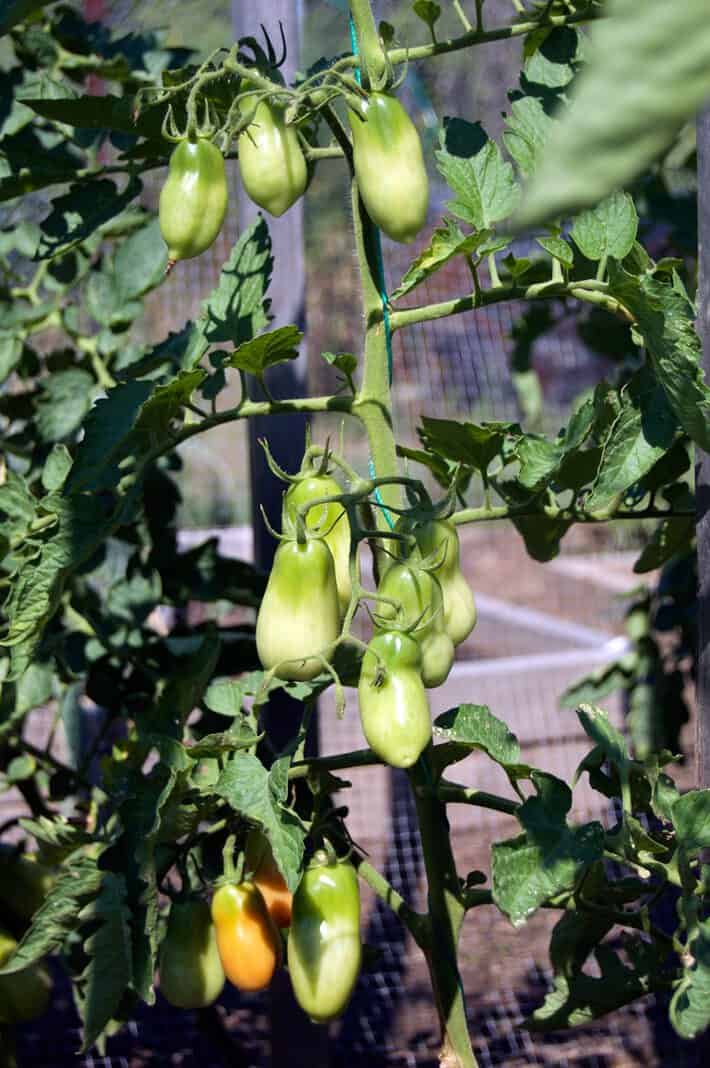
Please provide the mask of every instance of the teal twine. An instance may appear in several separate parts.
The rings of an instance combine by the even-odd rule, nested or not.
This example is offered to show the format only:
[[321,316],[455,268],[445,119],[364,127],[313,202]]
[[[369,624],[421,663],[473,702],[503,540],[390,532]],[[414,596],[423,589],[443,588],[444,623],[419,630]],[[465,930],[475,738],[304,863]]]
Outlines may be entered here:
[[[388,374],[390,386],[393,379],[393,358],[392,335],[388,307],[388,298],[386,288],[380,231],[375,226],[375,248],[377,268],[377,278],[382,306],[388,367]],[[378,486],[375,491],[375,499],[382,508],[387,522],[391,529],[394,529],[394,523],[388,509],[384,505]],[[359,55],[357,36],[353,19],[350,17],[349,26],[352,51],[355,56]],[[375,479],[376,473],[374,462],[371,457],[368,464],[370,477]],[[356,81],[361,85],[361,70],[359,66],[355,70]]]

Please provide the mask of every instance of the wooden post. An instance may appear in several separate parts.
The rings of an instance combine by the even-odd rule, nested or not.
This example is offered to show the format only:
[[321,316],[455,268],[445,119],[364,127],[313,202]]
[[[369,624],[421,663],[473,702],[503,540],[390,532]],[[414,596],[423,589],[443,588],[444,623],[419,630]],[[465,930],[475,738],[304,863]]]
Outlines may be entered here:
[[[696,445],[696,486],[698,581],[698,644],[696,754],[697,781],[700,788],[710,788],[710,456]],[[699,285],[698,290],[698,324],[703,344],[702,363],[706,378],[710,382],[710,108],[706,108],[698,117],[697,127],[698,178]]]
[[[271,567],[276,544],[266,527],[260,509],[264,509],[273,528],[281,529],[281,509],[284,484],[270,473],[258,440],[265,437],[278,464],[289,472],[299,467],[303,453],[307,422],[304,415],[281,416],[249,420],[249,438],[252,526],[254,538],[254,561],[265,571]],[[305,273],[303,227],[303,201],[299,202],[278,219],[266,216],[273,246],[274,270],[269,293],[275,318],[271,327],[295,324],[305,332]],[[311,1068],[327,1068],[329,1061],[327,1028],[313,1024],[295,1002],[288,977],[282,969],[276,975],[271,990],[271,1061],[273,1065],[306,1064]],[[303,0],[264,0],[259,4],[232,0],[232,23],[235,39],[249,35],[259,38],[261,24],[266,28],[278,54],[281,40],[280,22],[288,45],[288,56],[281,70],[286,81],[292,81],[298,64]],[[264,718],[269,737],[277,749],[283,746],[293,734],[300,719],[301,705],[281,693],[271,698]],[[301,396],[307,394],[307,354],[305,343],[297,360],[275,367],[268,372],[268,387],[276,397]],[[240,188],[238,203],[240,230],[250,225],[259,210]],[[317,717],[313,717],[314,729],[307,745],[307,752],[317,754]]]

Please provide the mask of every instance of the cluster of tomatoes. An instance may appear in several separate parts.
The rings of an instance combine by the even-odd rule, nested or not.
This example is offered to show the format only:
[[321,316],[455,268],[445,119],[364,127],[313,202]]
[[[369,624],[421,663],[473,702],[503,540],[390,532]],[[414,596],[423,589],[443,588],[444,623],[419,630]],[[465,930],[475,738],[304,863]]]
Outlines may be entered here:
[[[373,92],[359,103],[359,111],[347,110],[352,136],[353,165],[361,198],[369,215],[381,230],[397,242],[411,242],[425,223],[429,197],[428,182],[419,135],[401,103],[389,93]],[[227,209],[228,186],[224,159],[219,149],[206,136],[182,139],[171,154],[168,178],[161,192],[159,207],[160,228],[168,248],[169,263],[197,256],[212,245],[222,226]],[[309,168],[297,127],[286,123],[284,108],[262,97],[255,107],[250,102],[254,87],[247,83],[241,83],[240,113],[251,121],[238,138],[238,161],[243,186],[252,201],[275,217],[282,215],[304,194],[309,180]]]
[[[455,647],[468,636],[477,622],[474,596],[461,571],[458,535],[451,520],[429,516],[420,519],[401,517],[395,531],[402,535],[400,555],[389,555],[378,583],[376,609],[372,614],[375,630],[362,659],[358,689],[359,707],[363,730],[369,746],[387,764],[404,769],[414,764],[431,739],[431,718],[426,689],[442,685],[452,668]],[[343,618],[351,601],[353,576],[350,529],[346,511],[339,501],[317,502],[344,493],[331,475],[321,473],[306,475],[292,484],[284,497],[283,524],[284,529],[257,618],[256,637],[258,653],[263,666],[282,679],[310,681],[327,669],[328,656],[340,638]],[[305,515],[305,537],[297,537],[296,526],[298,512]]]
[[175,1006],[190,1009],[208,1006],[220,995],[226,978],[242,991],[257,991],[268,987],[282,961],[285,936],[288,970],[296,999],[305,1012],[317,1022],[326,1022],[342,1014],[353,990],[361,967],[360,902],[356,870],[348,860],[340,860],[325,850],[319,850],[310,862],[293,898],[276,864],[267,841],[258,830],[251,831],[246,844],[246,867],[252,871],[251,878],[238,882],[223,880],[217,884],[210,907],[198,896],[185,896],[172,902],[160,959],[160,987],[167,1000]]

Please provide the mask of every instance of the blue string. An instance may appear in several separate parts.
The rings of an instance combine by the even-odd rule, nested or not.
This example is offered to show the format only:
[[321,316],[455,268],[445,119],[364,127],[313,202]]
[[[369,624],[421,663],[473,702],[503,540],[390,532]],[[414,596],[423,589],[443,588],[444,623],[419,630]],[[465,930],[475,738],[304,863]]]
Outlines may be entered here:
[[[380,233],[379,229],[374,227],[377,274],[377,278],[382,306],[388,369],[388,379],[391,387],[393,377],[393,357],[392,334],[388,308],[388,297],[386,289],[384,266]],[[382,499],[379,487],[375,488],[375,499],[382,508],[387,522],[391,529],[394,529],[394,522]],[[352,52],[356,57],[359,53],[356,30],[352,17],[350,17],[349,26]],[[368,465],[370,477],[375,479],[376,473],[374,461],[370,457]],[[361,69],[359,65],[355,70],[355,77],[358,84],[362,81]]]

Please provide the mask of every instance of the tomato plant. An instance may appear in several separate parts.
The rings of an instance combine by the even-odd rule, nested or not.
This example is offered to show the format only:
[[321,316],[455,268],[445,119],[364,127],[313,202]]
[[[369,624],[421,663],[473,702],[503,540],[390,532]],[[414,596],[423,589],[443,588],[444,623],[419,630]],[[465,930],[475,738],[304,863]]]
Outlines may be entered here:
[[[686,124],[710,91],[706,16],[701,1],[518,1],[493,25],[485,5],[415,3],[378,26],[369,0],[349,0],[353,51],[323,58],[288,82],[272,41],[249,34],[202,60],[150,33],[137,38],[90,25],[65,4],[5,4],[1,57],[7,98],[0,130],[0,198],[9,206],[0,234],[0,587],[0,790],[12,805],[0,832],[0,1024],[4,1034],[48,1003],[47,953],[66,971],[82,1021],[82,1049],[102,1048],[139,1002],[153,1003],[156,981],[176,1007],[211,1005],[225,977],[245,991],[267,988],[281,960],[283,937],[296,999],[310,1018],[324,1023],[343,1013],[361,972],[360,882],[406,926],[428,969],[442,1064],[476,1067],[458,951],[467,911],[495,909],[519,928],[541,908],[558,917],[551,939],[552,989],[527,1022],[532,1029],[573,1028],[655,992],[665,997],[674,1030],[686,1040],[710,1027],[708,885],[710,783],[681,791],[669,773],[687,720],[698,645],[697,579],[707,589],[706,560],[695,552],[695,508],[705,509],[703,464],[692,481],[693,448],[710,454],[710,391],[701,370],[694,242],[695,149]],[[575,525],[627,524],[644,543],[634,566],[653,586],[634,595],[622,654],[563,694],[589,744],[578,771],[617,822],[575,821],[574,782],[528,764],[504,709],[480,704],[473,672],[464,704],[443,688],[476,621],[474,537],[458,537],[470,525],[512,523],[534,560],[551,561]],[[227,206],[227,161],[236,161],[246,193],[273,217],[301,199],[353,248],[358,284],[347,295],[361,314],[348,351],[321,354],[339,382],[331,394],[284,396],[271,369],[298,358],[303,332],[273,302],[274,220],[245,225],[189,323],[165,264],[216,249]],[[268,463],[285,485],[278,544],[269,574],[224,554],[213,536],[187,549],[182,541],[185,445],[226,424],[292,414],[347,422],[338,449],[315,422],[305,446],[295,439],[284,472],[265,443]],[[490,357],[511,355],[509,397],[518,415],[483,419],[472,406],[441,412],[435,389],[425,395],[416,448],[399,421],[411,391],[396,346],[429,324],[456,317],[462,339],[483,308],[514,316],[511,345]],[[384,765],[404,769],[421,844],[422,912],[415,911],[352,838],[345,799],[352,767]],[[458,113],[439,120],[422,95],[435,64],[458,61],[466,78],[481,47],[520,37],[522,65],[496,141],[460,97]],[[566,317],[604,358],[605,378],[587,382],[563,419],[545,409],[554,376],[536,373],[535,344]],[[451,834],[450,805],[492,808],[516,825],[491,846],[489,871],[466,873]],[[312,756],[314,707],[331,687],[337,712],[353,716],[355,693],[367,748]],[[629,697],[626,732],[598,706],[617,687]],[[380,235],[417,246],[398,280]],[[351,205],[324,206],[327,168],[351,187]],[[480,788],[476,771],[486,759],[495,763],[502,793]],[[339,335],[338,310],[318,291],[325,331]],[[163,167],[164,182],[157,215],[143,182]],[[608,105],[607,83],[628,102],[645,101],[636,114]],[[162,306],[178,312],[177,332],[160,334]],[[278,732],[276,698],[296,711]],[[655,923],[661,906],[673,926]]]

